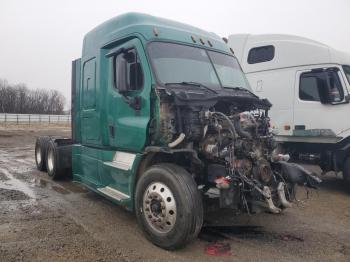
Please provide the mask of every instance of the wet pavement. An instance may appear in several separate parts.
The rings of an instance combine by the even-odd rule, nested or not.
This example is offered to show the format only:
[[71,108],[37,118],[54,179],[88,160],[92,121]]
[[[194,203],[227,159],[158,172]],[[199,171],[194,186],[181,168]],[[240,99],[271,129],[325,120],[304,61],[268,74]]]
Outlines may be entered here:
[[[70,130],[63,128],[34,129],[30,128],[0,128],[0,261],[350,261],[350,187],[344,184],[340,177],[330,174],[326,175],[320,190],[307,192],[299,188],[298,203],[280,215],[263,214],[255,216],[234,217],[230,213],[225,220],[223,214],[211,214],[197,240],[181,250],[173,252],[165,251],[154,246],[145,239],[137,225],[134,215],[79,185],[68,180],[57,182],[51,181],[46,174],[35,169],[34,154],[34,146],[35,136],[46,135],[62,135],[69,136]],[[231,249],[228,256],[214,257],[205,252],[216,243],[222,243]],[[317,168],[308,167],[318,171]]]

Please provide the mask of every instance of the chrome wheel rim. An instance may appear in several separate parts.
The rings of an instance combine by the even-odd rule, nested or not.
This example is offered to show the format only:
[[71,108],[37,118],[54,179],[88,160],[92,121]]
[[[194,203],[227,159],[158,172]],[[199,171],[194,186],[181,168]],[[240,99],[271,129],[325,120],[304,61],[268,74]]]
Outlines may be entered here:
[[158,182],[154,182],[149,185],[144,194],[143,199],[143,210],[147,223],[156,231],[160,233],[167,233],[172,230],[175,225],[177,212],[176,207],[176,202],[173,194],[169,188],[165,184]]
[[47,164],[48,166],[47,167],[50,172],[53,170],[54,162],[54,157],[53,150],[49,150],[48,153],[47,160]]
[[36,152],[35,152],[37,164],[40,165],[42,160],[41,155],[41,151],[40,147],[37,147],[36,150]]

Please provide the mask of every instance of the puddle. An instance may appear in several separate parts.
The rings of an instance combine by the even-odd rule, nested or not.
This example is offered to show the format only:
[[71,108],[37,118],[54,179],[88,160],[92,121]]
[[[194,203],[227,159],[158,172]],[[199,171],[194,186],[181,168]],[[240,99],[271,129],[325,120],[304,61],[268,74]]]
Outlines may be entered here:
[[33,178],[30,182],[33,186],[41,188],[46,188],[50,190],[54,190],[56,192],[61,194],[80,193],[85,193],[89,191],[82,186],[69,180],[70,181],[63,181],[55,182],[55,184],[49,180],[44,179],[40,178]]
[[70,180],[69,181],[59,182],[58,183],[64,187],[66,189],[72,192],[73,193],[84,193],[91,192],[83,186],[78,183],[74,182]]
[[70,192],[62,187],[54,186],[53,186],[49,189],[51,189],[58,193],[63,194],[69,194]]
[[0,173],[6,177],[7,177],[6,183],[4,183],[0,184],[0,188],[2,189],[9,190],[13,190],[22,192],[30,198],[35,198],[35,195],[32,189],[27,185],[23,182],[16,178],[6,169],[0,167]]
[[32,185],[37,187],[44,188],[47,186],[48,183],[49,182],[43,179],[37,178],[33,178],[31,181]]

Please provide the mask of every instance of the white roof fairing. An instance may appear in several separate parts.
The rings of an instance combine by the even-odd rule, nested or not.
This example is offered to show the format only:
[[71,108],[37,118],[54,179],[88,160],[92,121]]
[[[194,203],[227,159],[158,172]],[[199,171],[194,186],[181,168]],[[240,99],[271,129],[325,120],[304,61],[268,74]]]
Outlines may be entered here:
[[[238,35],[230,35],[228,39],[228,44],[233,49],[243,68],[246,73],[264,70],[315,64],[329,64],[329,63],[345,65],[346,64],[350,65],[350,54],[339,51],[319,42],[306,38],[292,35],[274,34],[256,35],[240,34]],[[249,50],[255,47],[265,46],[268,45],[273,45],[275,48],[275,57],[271,61],[253,64],[248,64],[247,61]]]

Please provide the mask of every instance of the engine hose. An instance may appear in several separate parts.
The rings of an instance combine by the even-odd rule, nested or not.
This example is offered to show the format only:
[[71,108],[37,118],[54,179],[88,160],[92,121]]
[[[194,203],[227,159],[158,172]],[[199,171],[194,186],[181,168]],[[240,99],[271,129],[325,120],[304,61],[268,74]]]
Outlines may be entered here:
[[182,132],[177,139],[176,139],[172,142],[168,144],[168,147],[172,148],[177,146],[178,145],[184,140],[185,136],[184,132],[183,134]]
[[213,112],[213,114],[219,115],[226,119],[228,123],[231,128],[231,133],[234,140],[236,140],[237,136],[236,130],[233,124],[232,125],[232,121],[223,113],[219,112]]
[[244,137],[248,139],[252,139],[252,137],[250,133],[245,131],[241,128],[239,116],[234,118],[234,126],[236,131],[239,136]]

